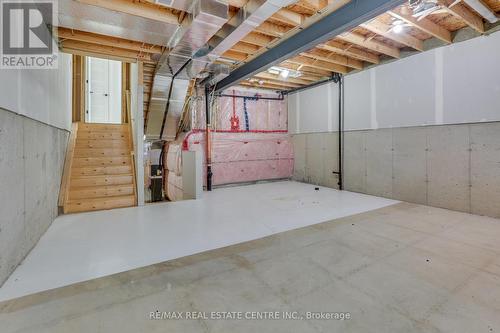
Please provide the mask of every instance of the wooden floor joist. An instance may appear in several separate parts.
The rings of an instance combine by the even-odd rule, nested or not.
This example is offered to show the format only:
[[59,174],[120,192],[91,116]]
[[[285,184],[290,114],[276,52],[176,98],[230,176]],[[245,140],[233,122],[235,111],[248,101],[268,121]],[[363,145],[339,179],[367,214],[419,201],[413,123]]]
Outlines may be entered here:
[[59,27],[58,30],[58,38],[63,41],[68,40],[72,40],[92,44],[117,48],[132,51],[155,54],[161,54],[164,49],[160,46],[144,43],[144,42],[128,40],[126,39],[103,35]]
[[[413,16],[412,9],[405,5],[399,6],[365,23],[354,29],[292,57],[278,66],[303,72],[302,77],[285,79],[266,72],[255,76],[255,81],[245,84],[254,86],[266,80],[265,86],[271,89],[291,88],[295,85],[306,85],[315,80],[321,80],[335,72],[345,74],[352,70],[362,70],[366,64],[379,64],[381,57],[401,58],[401,48],[408,47],[418,51],[424,51],[424,41],[429,38],[436,38],[448,44],[452,43],[452,32],[467,25],[480,33],[484,33],[485,21],[481,16],[462,2],[453,0],[437,0],[442,9],[433,12],[429,17],[417,18]],[[218,60],[235,68],[250,61],[267,50],[273,48],[287,38],[293,38],[294,34],[318,21],[327,15],[352,2],[352,0],[298,0],[285,8],[281,8],[243,37]],[[77,54],[95,56],[129,62],[141,62],[153,66],[151,72],[144,74],[144,94],[146,114],[156,59],[165,49],[160,46],[99,34],[99,31],[89,32],[68,29],[61,27],[59,31],[60,46],[63,51]],[[163,3],[159,4],[154,0],[73,0],[87,5],[169,24],[179,24],[188,13],[176,10]],[[228,0],[229,10],[233,14],[249,2],[246,0]],[[396,33],[393,26],[397,24],[404,24],[404,30]],[[499,7],[491,8],[493,13],[498,12]],[[485,1],[485,6],[492,6],[490,1]],[[455,19],[448,19],[452,14]]]

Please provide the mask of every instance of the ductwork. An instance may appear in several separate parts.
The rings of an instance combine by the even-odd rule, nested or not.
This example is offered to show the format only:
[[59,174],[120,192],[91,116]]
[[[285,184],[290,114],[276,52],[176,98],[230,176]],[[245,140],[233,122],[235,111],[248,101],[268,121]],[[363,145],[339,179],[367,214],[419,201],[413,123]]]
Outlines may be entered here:
[[[190,80],[206,73],[212,73],[207,82],[212,85],[229,75],[229,68],[214,63],[220,56],[232,47],[245,36],[282,8],[296,2],[296,0],[249,0],[229,21],[225,21],[209,38],[195,38],[192,34],[197,30],[196,34],[207,31],[206,27],[201,30],[188,29],[185,33],[178,31],[173,39],[183,39],[169,54],[162,57],[158,72],[159,75],[175,75],[171,92],[172,98],[166,102],[168,106],[163,124],[161,139],[169,141],[175,139],[178,125],[182,114],[183,106]],[[148,125],[147,130],[148,136],[155,136],[152,129],[150,130],[150,125],[156,127],[153,123],[153,118],[148,118]],[[191,11],[194,15],[197,11]],[[203,37],[207,36],[206,32]]]
[[247,35],[254,30],[271,16],[284,7],[286,7],[296,2],[296,0],[249,0],[227,24],[223,28],[210,42],[210,47],[213,48],[208,56],[213,59],[215,59],[219,57]]
[[229,74],[229,67],[223,68],[219,66],[214,67],[213,63],[242,39],[278,11],[282,8],[296,2],[296,0],[249,0],[209,41],[204,50],[205,52],[194,57],[186,71],[188,75],[193,76],[197,75],[202,72],[208,72],[212,74],[209,80],[211,86],[221,80]]
[[228,17],[228,6],[216,0],[198,0],[192,2],[191,13],[184,20],[172,37],[168,45],[171,51],[163,55],[158,67],[158,72],[174,75],[178,73],[183,66],[216,34],[227,21]]
[[495,23],[499,21],[499,16],[494,12],[480,0],[463,0],[466,4],[483,17],[491,23]]
[[156,0],[157,4],[161,5],[175,9],[180,10],[187,12],[191,12],[192,7],[191,9],[192,0]]
[[198,0],[193,2],[188,11],[190,13],[172,36],[168,44],[170,51],[166,51],[161,57],[157,66],[154,78],[147,124],[146,138],[153,140],[161,139],[169,141],[174,140],[178,122],[182,113],[182,109],[191,77],[185,74],[185,69],[190,60],[227,21],[228,17],[228,6],[216,0]]

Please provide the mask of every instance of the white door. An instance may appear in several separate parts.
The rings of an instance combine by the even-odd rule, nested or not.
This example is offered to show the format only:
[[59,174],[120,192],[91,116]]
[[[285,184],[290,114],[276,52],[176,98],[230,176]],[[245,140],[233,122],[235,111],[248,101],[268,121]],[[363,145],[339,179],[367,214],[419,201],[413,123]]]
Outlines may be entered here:
[[86,122],[91,123],[121,123],[122,102],[121,89],[121,62],[97,58],[87,57],[87,103]]

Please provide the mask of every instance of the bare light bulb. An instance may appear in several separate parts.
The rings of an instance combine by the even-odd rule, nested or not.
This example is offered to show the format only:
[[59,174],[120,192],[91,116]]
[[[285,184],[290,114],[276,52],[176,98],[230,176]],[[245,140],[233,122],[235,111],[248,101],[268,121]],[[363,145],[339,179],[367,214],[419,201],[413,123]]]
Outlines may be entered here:
[[393,32],[398,34],[403,32],[403,26],[399,24],[395,25],[393,28]]
[[285,79],[287,79],[289,75],[290,72],[287,70],[283,70],[282,72],[281,70],[280,76]]

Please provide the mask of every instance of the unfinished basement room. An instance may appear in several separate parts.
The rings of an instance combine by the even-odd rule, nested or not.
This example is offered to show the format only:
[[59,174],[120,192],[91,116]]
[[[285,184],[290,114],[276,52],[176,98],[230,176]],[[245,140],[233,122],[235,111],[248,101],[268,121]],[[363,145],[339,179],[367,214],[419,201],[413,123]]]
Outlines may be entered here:
[[0,0],[0,333],[136,332],[261,332],[492,333],[500,331],[500,0]]

